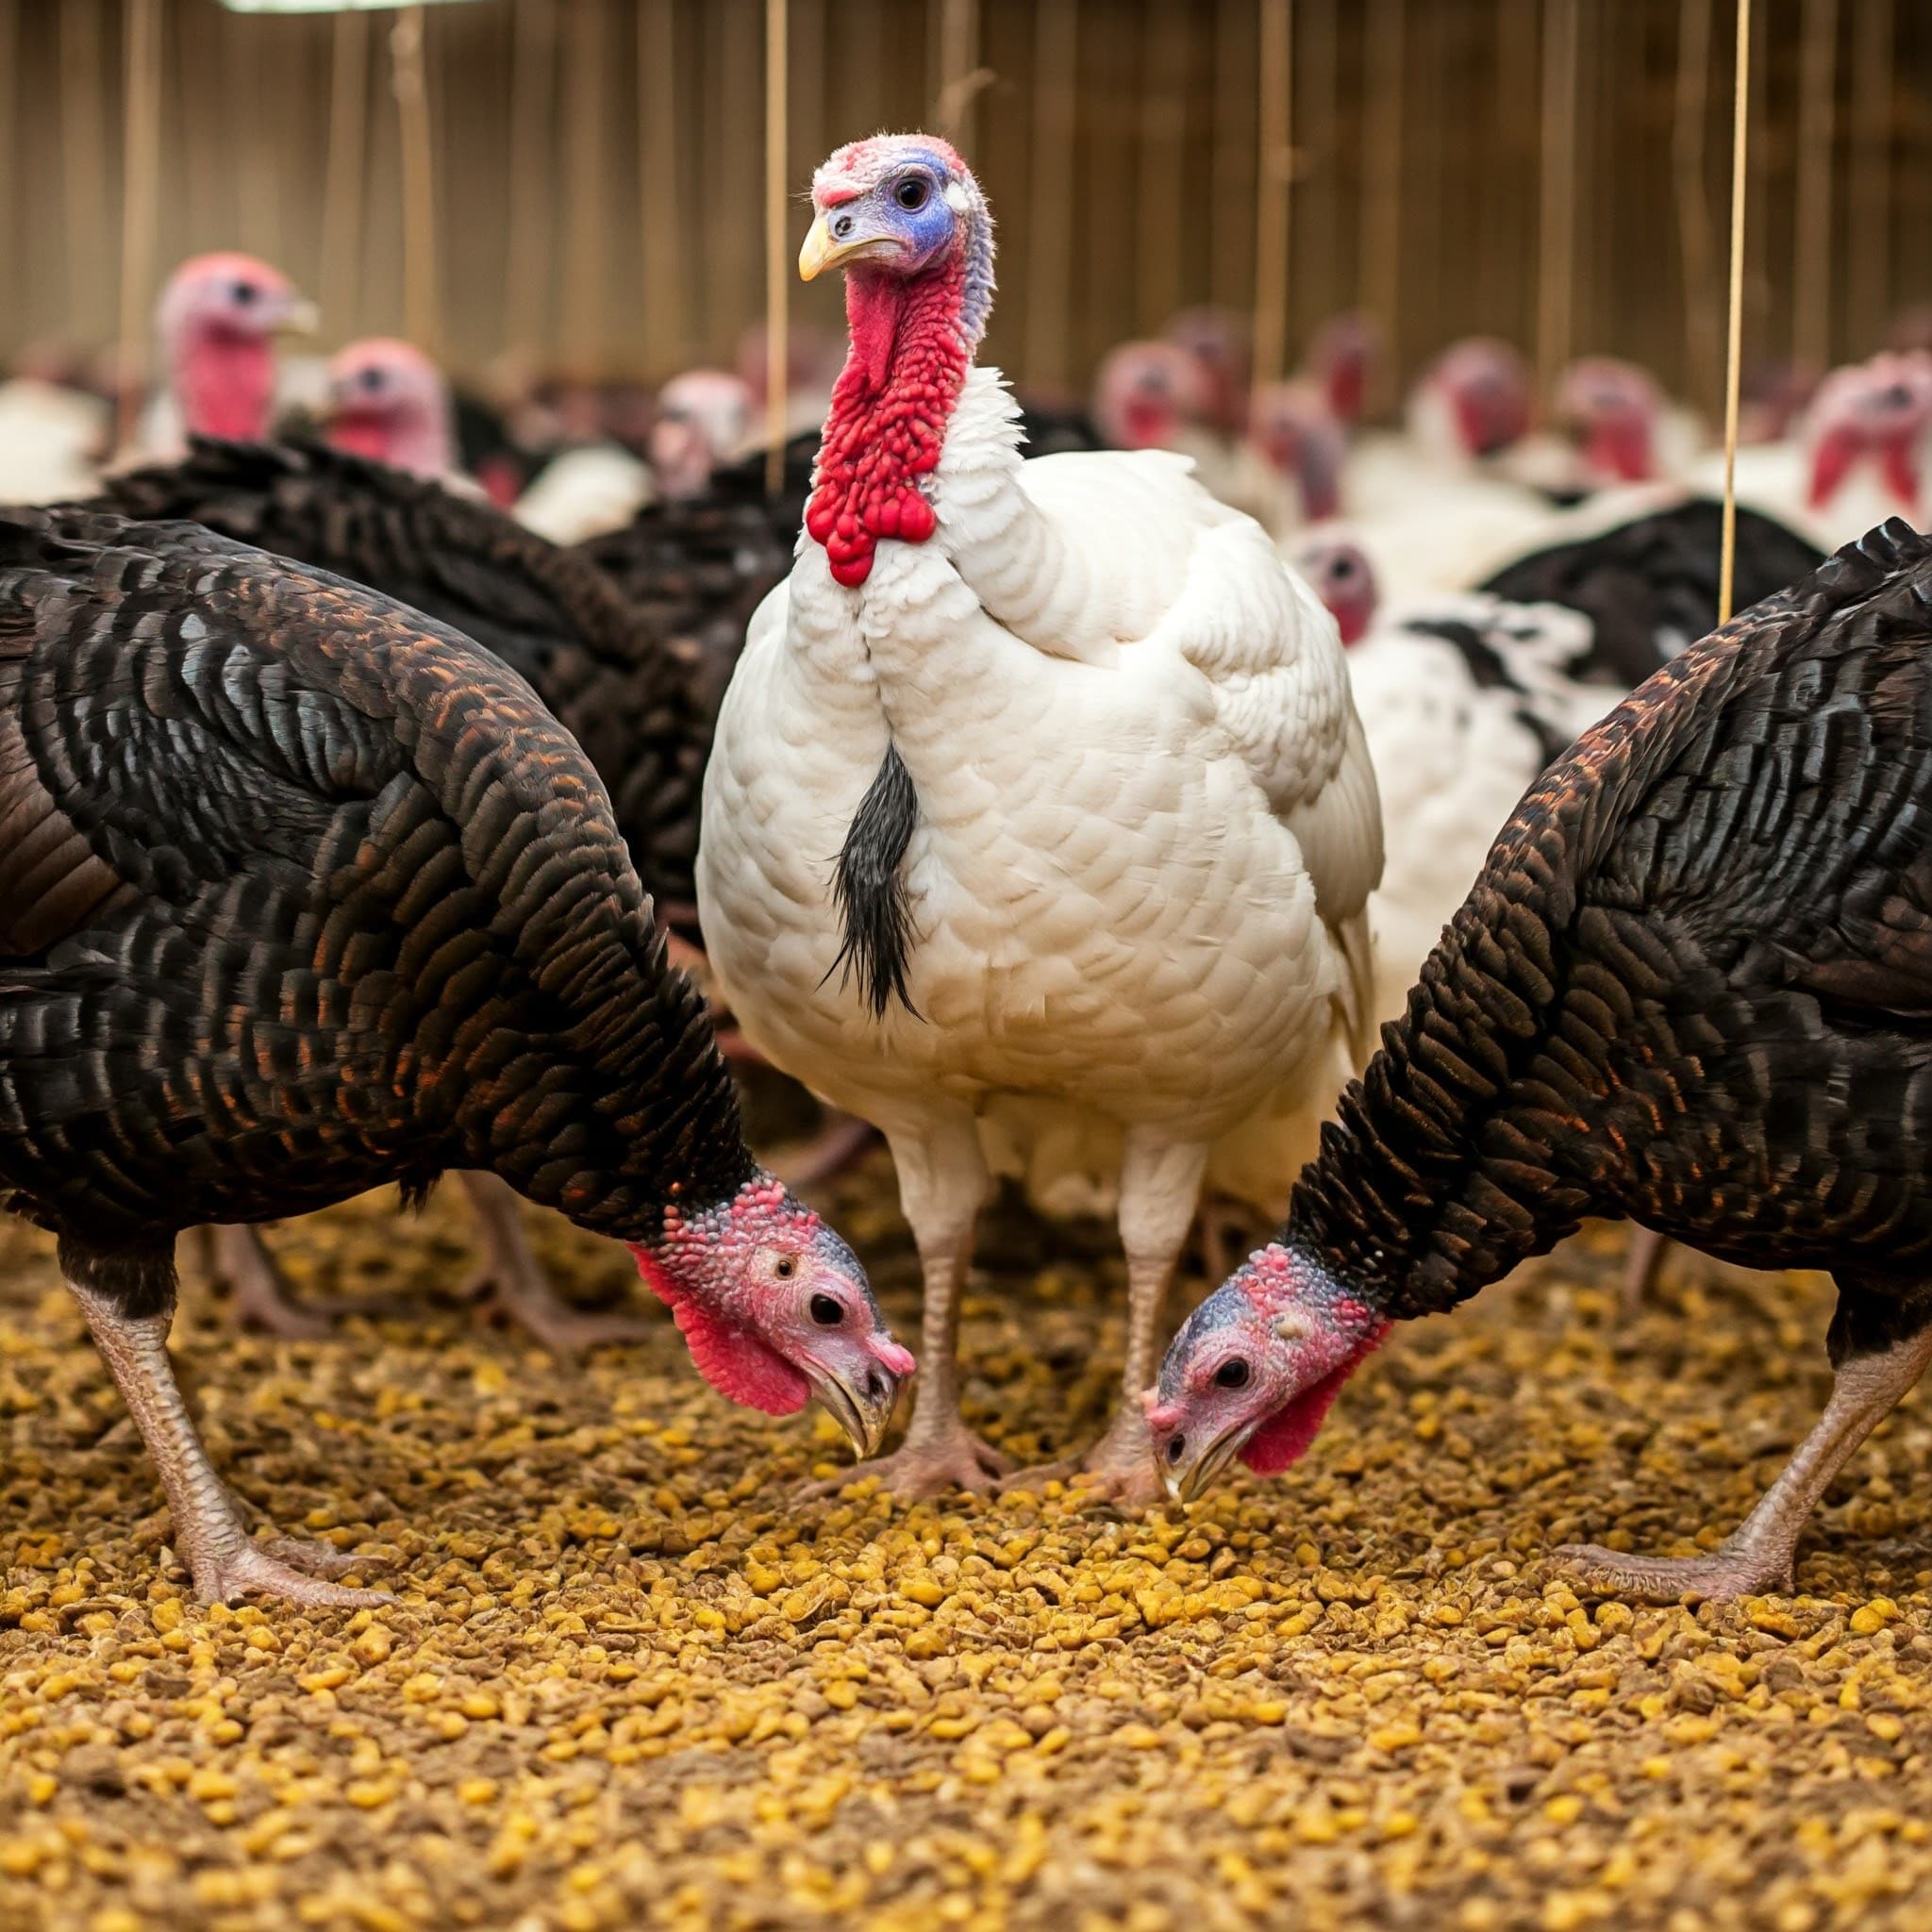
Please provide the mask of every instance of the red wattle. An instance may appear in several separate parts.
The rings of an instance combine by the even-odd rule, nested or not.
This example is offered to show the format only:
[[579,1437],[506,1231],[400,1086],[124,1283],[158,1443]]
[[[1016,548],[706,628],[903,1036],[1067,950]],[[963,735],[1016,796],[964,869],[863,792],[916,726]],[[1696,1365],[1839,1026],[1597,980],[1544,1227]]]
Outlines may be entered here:
[[819,456],[816,485],[805,517],[808,533],[826,550],[831,575],[840,584],[855,589],[868,578],[878,540],[924,542],[936,530],[937,515],[916,482],[939,464],[946,427],[973,358],[960,326],[964,276],[963,258],[956,252],[941,267],[909,283],[861,266],[847,276],[850,354],[833,392]]
[[269,343],[264,338],[211,330],[197,337],[188,346],[175,372],[175,388],[185,427],[191,434],[238,441],[258,441],[268,434],[274,401],[275,371]]
[[1241,1460],[1257,1474],[1271,1475],[1282,1473],[1301,1457],[1312,1442],[1345,1381],[1388,1331],[1385,1323],[1342,1365],[1304,1391],[1259,1427],[1241,1451]]
[[1810,484],[1807,495],[1808,508],[1823,508],[1841,484],[1861,449],[1860,440],[1855,432],[1842,427],[1830,430],[1819,440],[1813,453]]

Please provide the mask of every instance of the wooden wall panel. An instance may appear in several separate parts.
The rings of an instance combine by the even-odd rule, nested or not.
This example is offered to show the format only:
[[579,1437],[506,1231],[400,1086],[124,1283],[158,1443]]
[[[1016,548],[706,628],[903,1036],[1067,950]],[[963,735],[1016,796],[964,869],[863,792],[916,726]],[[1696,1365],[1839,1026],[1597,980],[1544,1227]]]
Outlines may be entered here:
[[[662,375],[696,360],[727,361],[761,301],[762,0],[481,0],[428,10],[426,56],[437,180],[439,288],[451,359],[475,372],[508,348],[587,374]],[[834,139],[929,121],[944,69],[944,21],[988,75],[972,106],[975,161],[1002,224],[1001,293],[991,348],[1016,374],[1079,385],[1110,342],[1156,329],[1175,305],[1252,300],[1257,0],[981,0],[966,13],[928,0],[793,0],[791,170],[801,197],[812,164]],[[1488,328],[1533,348],[1537,309],[1542,33],[1556,0],[1294,0],[1295,187],[1287,313],[1291,354],[1326,312],[1360,298],[1364,267],[1398,291],[1394,346],[1406,370],[1457,333]],[[1932,6],[1879,0],[1840,5],[1829,117],[1810,89],[1812,137],[1800,148],[1807,21],[1819,0],[1760,0],[1748,324],[1754,359],[1825,331],[1834,356],[1869,352],[1898,308],[1932,297]],[[326,18],[233,17],[210,0],[165,0],[158,263],[222,244],[258,247],[314,289],[330,341],[403,325],[399,158],[386,15],[373,16],[365,42],[361,201],[350,286],[322,287],[335,28]],[[1579,40],[1571,336],[1576,349],[1633,355],[1710,401],[1717,290],[1687,291],[1673,158],[1678,60],[1698,8],[1710,28],[1700,191],[1721,264],[1728,157],[1732,0],[1575,0]],[[52,336],[104,341],[116,316],[124,0],[0,3],[0,353]],[[1828,150],[1833,176],[1802,204],[1829,210],[1829,234],[1800,248],[1798,171]],[[837,289],[794,290],[799,321],[837,327]],[[1374,255],[1388,225],[1362,189],[1399,182],[1391,251]],[[1824,263],[1825,298],[1793,301],[1798,260]],[[1032,207],[1044,209],[1045,245],[1030,245]],[[1400,137],[1396,169],[1379,144]]]

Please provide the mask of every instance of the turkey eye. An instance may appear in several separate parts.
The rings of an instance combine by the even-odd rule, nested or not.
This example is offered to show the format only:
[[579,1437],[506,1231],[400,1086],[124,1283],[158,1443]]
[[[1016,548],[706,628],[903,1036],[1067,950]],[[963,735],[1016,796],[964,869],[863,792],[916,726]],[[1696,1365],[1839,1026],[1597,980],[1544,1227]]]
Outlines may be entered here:
[[244,282],[238,282],[233,285],[231,292],[234,300],[239,304],[246,306],[254,302],[259,292],[254,285]]
[[1354,574],[1354,562],[1346,557],[1336,560],[1332,568],[1335,578],[1344,580]]
[[1251,1378],[1250,1364],[1244,1359],[1237,1357],[1224,1362],[1215,1373],[1214,1381],[1217,1386],[1227,1389],[1236,1390],[1245,1387]]
[[380,370],[369,369],[362,372],[359,378],[360,384],[365,391],[379,391],[383,386],[385,380]]
[[844,1310],[841,1304],[835,1298],[827,1294],[820,1293],[813,1296],[809,1305],[809,1311],[814,1322],[820,1325],[828,1327],[839,1326],[843,1320]]
[[916,210],[924,205],[928,197],[928,187],[924,181],[915,177],[903,180],[895,188],[895,198],[900,206],[908,210]]
[[787,1255],[778,1257],[774,1263],[774,1275],[780,1279],[791,1279],[796,1274],[797,1262],[796,1257]]

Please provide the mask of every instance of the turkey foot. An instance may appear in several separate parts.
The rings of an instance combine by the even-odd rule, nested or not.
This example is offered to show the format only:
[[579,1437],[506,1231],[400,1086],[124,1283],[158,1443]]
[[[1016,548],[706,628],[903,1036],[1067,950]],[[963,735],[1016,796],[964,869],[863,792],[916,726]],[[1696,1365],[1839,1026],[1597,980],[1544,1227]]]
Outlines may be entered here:
[[1790,1556],[1780,1560],[1776,1552],[1731,1546],[1728,1542],[1710,1554],[1690,1558],[1649,1557],[1593,1545],[1565,1545],[1552,1552],[1552,1561],[1570,1572],[1579,1585],[1593,1592],[1669,1605],[1690,1600],[1724,1603],[1754,1595],[1790,1593],[1795,1583]]
[[1679,1559],[1635,1557],[1594,1546],[1565,1546],[1553,1553],[1556,1562],[1574,1568],[1591,1589],[1669,1602],[1693,1595],[1713,1602],[1793,1590],[1796,1543],[1806,1522],[1844,1463],[1921,1376],[1932,1356],[1932,1327],[1885,1349],[1848,1356],[1839,1363],[1832,1394],[1823,1416],[1742,1524],[1709,1556]]
[[[376,1607],[394,1604],[393,1596],[371,1590],[348,1588],[313,1574],[308,1557],[297,1562],[291,1551],[315,1551],[317,1547],[280,1538],[258,1543],[243,1539],[233,1546],[196,1555],[190,1562],[197,1601],[230,1603],[243,1594],[267,1595],[309,1607]],[[343,1559],[341,1553],[331,1550],[325,1553],[331,1564],[340,1563],[339,1574],[367,1566],[357,1559]]]
[[1155,1463],[1150,1435],[1143,1416],[1122,1409],[1108,1431],[1085,1456],[1023,1470],[1000,1482],[1001,1494],[1023,1489],[1036,1491],[1045,1482],[1058,1480],[1093,1496],[1108,1499],[1126,1510],[1143,1508],[1160,1500],[1165,1492]]
[[889,1493],[908,1499],[926,1498],[960,1491],[987,1493],[1011,1466],[1010,1459],[969,1431],[956,1414],[922,1432],[917,1413],[903,1445],[891,1455],[859,1462],[831,1478],[803,1485],[796,1494],[802,1499],[836,1495],[855,1482],[874,1477]]
[[262,1593],[314,1607],[368,1607],[393,1601],[380,1592],[350,1589],[309,1573],[359,1567],[332,1550],[285,1538],[258,1543],[248,1536],[238,1503],[210,1463],[181,1396],[166,1346],[173,1304],[153,1315],[129,1316],[115,1298],[81,1285],[70,1277],[68,1285],[86,1318],[91,1333],[154,1459],[169,1504],[175,1549],[192,1578],[194,1595],[201,1603],[228,1602],[244,1593]]
[[602,1343],[640,1341],[652,1332],[652,1324],[632,1315],[578,1311],[558,1298],[531,1250],[522,1220],[519,1198],[507,1184],[491,1174],[465,1171],[459,1177],[475,1211],[485,1251],[485,1263],[472,1281],[473,1291],[487,1292],[492,1312],[522,1328],[550,1352],[567,1357]]

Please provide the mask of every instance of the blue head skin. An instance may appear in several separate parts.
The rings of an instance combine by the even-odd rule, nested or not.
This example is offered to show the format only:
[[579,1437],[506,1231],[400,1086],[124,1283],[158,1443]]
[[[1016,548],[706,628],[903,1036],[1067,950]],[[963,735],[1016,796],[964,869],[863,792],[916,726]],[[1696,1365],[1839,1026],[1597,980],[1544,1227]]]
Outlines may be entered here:
[[809,281],[828,268],[863,269],[903,281],[920,276],[963,248],[966,258],[960,318],[962,329],[974,342],[983,332],[993,291],[990,215],[976,182],[956,151],[935,136],[875,136],[840,147],[816,173],[811,190],[816,218],[799,255],[800,278]]
[[1195,1310],[1176,1336],[1163,1361],[1157,1387],[1143,1398],[1158,1467],[1172,1495],[1188,1501],[1238,1457],[1258,1474],[1279,1474],[1306,1452],[1346,1378],[1387,1331],[1388,1321],[1300,1251],[1275,1242],[1256,1254]]

